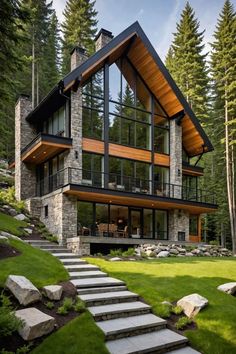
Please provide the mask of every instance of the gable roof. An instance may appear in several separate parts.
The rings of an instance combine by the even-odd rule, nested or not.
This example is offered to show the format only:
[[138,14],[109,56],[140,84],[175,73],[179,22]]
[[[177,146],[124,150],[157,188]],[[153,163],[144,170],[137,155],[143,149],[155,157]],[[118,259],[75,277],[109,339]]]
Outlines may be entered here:
[[135,22],[113,39],[106,45],[87,59],[87,60],[64,77],[42,102],[28,115],[27,120],[31,122],[35,121],[51,109],[55,109],[58,103],[56,103],[64,98],[60,93],[66,94],[69,90],[77,87],[85,82],[89,77],[103,66],[105,62],[111,64],[125,53],[128,58],[151,91],[166,111],[170,119],[176,119],[184,110],[184,116],[181,122],[183,135],[183,145],[189,156],[195,156],[214,149],[211,143],[192,110],[150,42],[138,22]]

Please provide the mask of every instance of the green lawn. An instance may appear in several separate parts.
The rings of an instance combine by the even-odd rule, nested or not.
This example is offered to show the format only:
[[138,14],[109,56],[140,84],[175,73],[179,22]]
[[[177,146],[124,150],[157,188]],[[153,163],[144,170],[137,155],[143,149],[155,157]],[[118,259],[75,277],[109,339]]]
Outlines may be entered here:
[[8,274],[23,275],[30,279],[35,286],[40,287],[51,284],[55,284],[61,281],[64,281],[69,279],[68,273],[64,268],[60,261],[48,253],[35,248],[21,241],[15,240],[11,240],[10,244],[21,252],[22,254],[16,257],[11,257],[4,259],[0,260],[0,287],[3,287],[7,278]]
[[166,259],[149,261],[115,262],[106,261],[101,259],[88,258],[88,261],[101,267],[103,271],[107,271],[110,275],[123,280],[127,283],[129,290],[136,292],[143,297],[146,302],[152,306],[155,313],[162,316],[167,312],[160,303],[165,300],[173,302],[188,294],[197,293],[205,297],[209,300],[209,306],[198,314],[195,319],[198,327],[197,330],[185,332],[193,347],[205,354],[236,354],[236,297],[225,294],[217,290],[217,286],[225,282],[236,281],[236,259],[230,258],[226,259],[204,258],[170,258]]
[[70,322],[55,333],[51,335],[42,342],[36,349],[32,351],[32,354],[48,354],[50,353],[63,354],[109,354],[105,347],[104,340],[104,336],[102,332],[95,324],[93,318],[87,311]]
[[19,229],[22,228],[27,227],[27,223],[23,221],[19,221],[12,217],[8,215],[4,214],[0,212],[0,231],[5,231],[15,235],[19,236],[22,234],[22,230]]

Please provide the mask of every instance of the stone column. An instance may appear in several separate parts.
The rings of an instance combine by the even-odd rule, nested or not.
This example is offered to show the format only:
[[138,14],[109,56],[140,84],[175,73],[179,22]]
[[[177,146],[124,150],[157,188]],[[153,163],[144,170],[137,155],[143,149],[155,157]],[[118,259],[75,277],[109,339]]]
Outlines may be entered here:
[[98,33],[95,38],[95,45],[96,51],[100,50],[103,47],[110,42],[113,37],[112,32],[109,31],[102,28]]
[[23,200],[34,196],[36,188],[36,182],[35,167],[26,164],[21,161],[21,149],[31,142],[31,141],[35,136],[33,129],[30,125],[25,119],[32,109],[32,105],[29,97],[25,95],[21,95],[18,100],[15,107],[15,180],[16,200]]
[[[173,119],[171,120],[170,121],[170,184],[171,184],[175,185],[174,190],[173,197],[177,198],[181,198],[182,194],[182,139],[182,127],[175,122],[177,121]],[[178,187],[175,186],[180,186]]]
[[169,231],[169,240],[174,241],[178,241],[178,232],[184,232],[185,234],[185,241],[189,241],[189,213],[183,210],[179,209],[169,210],[169,223],[168,227]]

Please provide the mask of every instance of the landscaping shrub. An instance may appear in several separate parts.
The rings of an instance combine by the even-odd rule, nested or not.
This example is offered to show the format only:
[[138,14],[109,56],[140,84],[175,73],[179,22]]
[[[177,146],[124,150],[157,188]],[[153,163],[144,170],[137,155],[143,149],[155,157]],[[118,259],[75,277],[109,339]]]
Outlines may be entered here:
[[180,315],[183,311],[183,310],[180,306],[176,306],[171,308],[171,312],[177,315]]
[[110,251],[109,255],[113,257],[118,256],[122,256],[122,250],[120,249],[113,249],[115,250],[110,250]]
[[18,211],[20,212],[24,212],[26,208],[25,209],[25,205],[24,201],[17,201],[15,198],[15,188],[13,187],[11,187],[6,190],[1,190],[0,193],[0,202],[1,204],[5,204],[5,203],[10,205]]
[[71,298],[65,297],[64,302],[63,300],[63,305],[58,308],[57,313],[63,315],[69,314],[68,313],[69,311],[73,309],[73,299]]
[[122,254],[124,257],[129,256],[134,256],[135,255],[135,251],[134,248],[128,248],[128,250],[123,252]]
[[179,329],[184,329],[187,325],[192,323],[193,321],[193,320],[185,316],[180,318],[179,319],[176,323],[175,325],[176,329],[181,330]]
[[49,301],[45,303],[45,306],[50,310],[52,310],[54,307],[54,303],[50,301]]
[[85,305],[83,301],[79,299],[77,299],[76,303],[74,305],[74,310],[79,313],[81,313],[85,311],[86,309]]
[[0,309],[0,337],[5,337],[10,335],[14,332],[18,330],[22,325],[22,321],[15,316],[11,303],[11,302],[7,296],[3,294],[3,291],[0,296],[0,300],[1,304]]

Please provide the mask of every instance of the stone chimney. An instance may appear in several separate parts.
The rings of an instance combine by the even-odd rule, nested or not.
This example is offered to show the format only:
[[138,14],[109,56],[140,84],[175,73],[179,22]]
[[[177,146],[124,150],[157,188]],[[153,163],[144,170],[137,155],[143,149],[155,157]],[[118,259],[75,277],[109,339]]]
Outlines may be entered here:
[[71,54],[71,71],[73,70],[84,62],[87,58],[86,52],[84,48],[77,46],[75,47],[74,47],[70,54]]
[[32,128],[25,118],[29,114],[32,109],[32,104],[28,95],[20,95],[15,107],[15,179],[16,199],[21,200],[26,199],[33,196],[35,193],[36,182],[35,178],[34,167],[32,166],[28,166],[21,161],[21,151],[26,145],[30,143],[35,136],[35,134]]
[[96,51],[100,50],[103,47],[110,42],[113,38],[112,32],[111,32],[107,30],[102,28],[98,33],[95,38],[95,45]]

